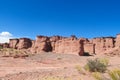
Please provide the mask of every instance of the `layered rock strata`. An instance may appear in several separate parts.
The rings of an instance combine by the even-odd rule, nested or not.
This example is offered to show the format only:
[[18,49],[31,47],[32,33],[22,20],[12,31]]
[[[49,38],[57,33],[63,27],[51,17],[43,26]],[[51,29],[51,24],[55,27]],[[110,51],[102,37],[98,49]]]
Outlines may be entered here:
[[84,55],[84,53],[95,54],[99,54],[103,53],[108,50],[110,50],[117,47],[120,47],[120,34],[118,34],[116,38],[112,37],[102,37],[90,39],[84,38],[79,38],[79,39],[74,36],[69,37],[55,36],[49,37],[45,36],[41,36],[41,35],[36,37],[36,40],[32,40],[28,38],[12,39],[10,39],[9,43],[4,44],[0,44],[0,46],[4,47],[5,48],[23,49],[29,50],[32,53],[50,52],[58,53],[69,54]]

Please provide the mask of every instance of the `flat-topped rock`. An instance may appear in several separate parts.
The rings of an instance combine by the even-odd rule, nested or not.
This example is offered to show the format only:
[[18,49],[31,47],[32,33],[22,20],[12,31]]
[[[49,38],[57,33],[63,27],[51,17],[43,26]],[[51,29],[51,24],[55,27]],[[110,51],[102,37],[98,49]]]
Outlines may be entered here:
[[84,53],[96,54],[100,54],[111,49],[111,50],[116,47],[120,47],[120,33],[119,35],[118,33],[116,38],[114,37],[97,37],[92,39],[82,38],[78,38],[74,35],[69,36],[71,37],[54,36],[51,37],[45,36],[40,35],[36,37],[36,40],[32,40],[28,38],[12,39],[10,39],[9,43],[5,45],[5,44],[0,45],[2,47],[8,48],[21,49],[27,49],[33,53],[49,52],[60,53],[67,54],[84,55]]

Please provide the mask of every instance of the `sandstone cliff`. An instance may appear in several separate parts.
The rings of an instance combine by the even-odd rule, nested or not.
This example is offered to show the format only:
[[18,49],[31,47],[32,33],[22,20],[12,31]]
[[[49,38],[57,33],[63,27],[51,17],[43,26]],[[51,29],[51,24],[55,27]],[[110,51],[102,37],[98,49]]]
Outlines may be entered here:
[[18,50],[24,49],[28,50],[32,53],[50,52],[59,53],[67,54],[84,55],[84,53],[88,53],[92,55],[93,54],[100,54],[105,53],[105,52],[113,49],[117,47],[120,47],[120,34],[118,34],[116,38],[112,37],[102,37],[90,39],[84,38],[80,38],[78,39],[77,37],[73,36],[69,37],[55,36],[50,37],[44,36],[38,36],[37,35],[36,40],[32,40],[28,38],[12,39],[10,39],[9,43],[1,44],[0,45],[1,46],[4,48],[9,48],[20,49]]

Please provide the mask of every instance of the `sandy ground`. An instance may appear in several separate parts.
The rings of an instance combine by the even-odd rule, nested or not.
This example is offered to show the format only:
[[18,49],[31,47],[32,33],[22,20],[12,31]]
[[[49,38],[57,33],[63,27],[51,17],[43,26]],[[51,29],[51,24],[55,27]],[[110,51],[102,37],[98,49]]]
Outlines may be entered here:
[[67,80],[67,78],[71,78],[73,80],[90,80],[94,80],[94,78],[89,74],[83,74],[79,73],[75,67],[78,65],[82,67],[86,64],[88,59],[98,58],[102,58],[104,57],[109,59],[110,61],[108,69],[119,68],[120,68],[120,57],[114,56],[116,57],[110,57],[98,55],[96,56],[80,56],[67,54],[63,54],[47,53],[40,53],[42,54],[37,54],[29,56],[30,57],[22,58],[4,57],[0,57],[0,80],[41,80],[45,77],[52,77],[50,76],[57,77],[61,77],[65,79],[63,80]]

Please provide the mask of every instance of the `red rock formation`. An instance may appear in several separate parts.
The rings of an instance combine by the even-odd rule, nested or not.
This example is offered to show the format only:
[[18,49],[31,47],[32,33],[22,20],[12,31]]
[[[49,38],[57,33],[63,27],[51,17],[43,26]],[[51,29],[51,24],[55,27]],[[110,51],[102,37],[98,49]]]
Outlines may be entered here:
[[92,43],[95,44],[95,53],[99,53],[98,54],[103,52],[109,49],[114,47],[114,38],[112,37],[103,37],[101,38],[96,38],[92,39]]
[[85,51],[86,52],[87,52],[91,54],[95,54],[93,53],[99,54],[104,52],[115,47],[120,47],[120,34],[118,34],[116,39],[112,37],[106,37],[96,38],[89,40],[85,38],[82,38],[78,39],[73,35],[70,37],[52,36],[54,37],[41,36],[37,36],[36,40],[31,40],[27,38],[14,39],[10,39],[9,47],[11,48],[20,49],[28,49],[33,53],[47,52],[51,51],[52,52],[59,53],[70,54],[83,55]]
[[36,53],[43,52],[47,52],[52,50],[52,49],[51,45],[49,41],[49,37],[43,36],[37,36],[35,43],[34,47],[33,45],[31,51]]
[[17,45],[19,41],[19,39],[10,39],[9,43],[9,47],[12,48],[17,49]]
[[32,40],[32,45],[30,49],[29,47],[30,52],[32,53],[36,53],[35,44],[35,40]]
[[71,37],[72,38],[67,38],[60,40],[58,40],[55,44],[55,51],[53,52],[60,53],[73,54],[79,55],[83,55],[84,51],[83,46],[83,40],[79,40],[75,38]]
[[9,48],[9,43],[4,43],[3,46],[3,48]]
[[19,41],[18,45],[17,43],[17,48],[20,49],[27,49],[31,47],[32,45],[32,41],[28,38],[20,38]]
[[118,47],[120,47],[120,34],[117,34],[115,46]]
[[87,53],[92,54],[90,55],[95,54],[95,44],[91,43],[84,43],[84,52]]
[[54,51],[55,53],[55,46],[56,42],[62,39],[62,37],[60,36],[52,36],[51,38],[50,36],[50,41],[53,53]]

